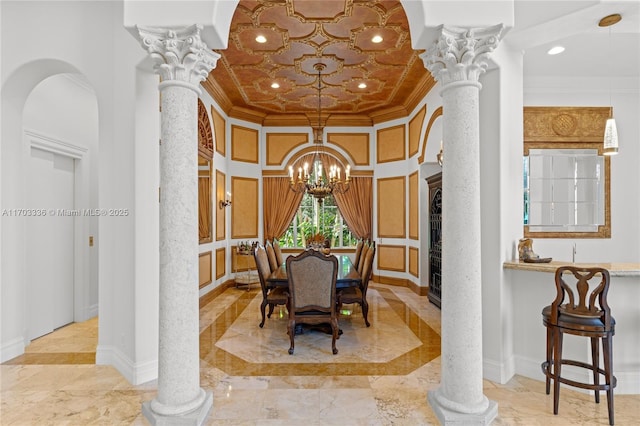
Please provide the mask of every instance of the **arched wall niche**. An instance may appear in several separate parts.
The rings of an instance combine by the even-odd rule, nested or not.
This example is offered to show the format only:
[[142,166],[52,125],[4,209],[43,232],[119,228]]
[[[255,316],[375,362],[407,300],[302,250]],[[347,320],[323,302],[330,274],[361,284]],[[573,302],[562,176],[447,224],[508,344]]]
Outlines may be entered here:
[[[429,137],[432,136],[432,129],[438,118],[442,116],[443,112],[442,106],[439,106],[431,115],[428,122],[425,134],[423,139],[422,146],[422,153],[418,159],[418,163],[421,164],[424,162],[427,157],[427,153],[428,141],[431,139],[437,139],[434,137]],[[440,136],[442,136],[441,123],[437,128],[439,131]],[[440,147],[436,147],[435,150],[436,150]]]
[[[313,156],[319,150],[314,146],[308,146],[304,148],[294,152],[289,158],[284,167],[281,174],[288,174],[290,165],[296,171],[305,161],[312,162]],[[338,151],[330,147],[323,145],[320,152],[332,158],[338,166],[344,171],[347,165],[353,164],[349,160],[349,159]]]

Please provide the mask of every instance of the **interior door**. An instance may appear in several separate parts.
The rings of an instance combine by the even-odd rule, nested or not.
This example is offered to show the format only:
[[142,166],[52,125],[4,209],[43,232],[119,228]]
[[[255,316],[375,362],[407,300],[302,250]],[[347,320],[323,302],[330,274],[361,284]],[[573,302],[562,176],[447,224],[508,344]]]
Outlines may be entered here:
[[26,255],[29,322],[28,336],[30,340],[37,338],[73,321],[74,317],[73,297],[74,293],[74,184],[75,177],[74,159],[47,151],[31,148],[28,173],[28,191],[25,195],[27,207],[26,232]]

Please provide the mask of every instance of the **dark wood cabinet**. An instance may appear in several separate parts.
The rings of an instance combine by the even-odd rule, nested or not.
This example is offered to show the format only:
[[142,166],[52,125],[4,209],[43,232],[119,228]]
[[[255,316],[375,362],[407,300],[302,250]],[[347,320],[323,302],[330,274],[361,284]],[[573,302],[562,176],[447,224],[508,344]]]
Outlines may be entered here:
[[429,278],[428,299],[436,306],[441,307],[442,269],[442,176],[441,172],[426,179],[429,187],[429,271]]

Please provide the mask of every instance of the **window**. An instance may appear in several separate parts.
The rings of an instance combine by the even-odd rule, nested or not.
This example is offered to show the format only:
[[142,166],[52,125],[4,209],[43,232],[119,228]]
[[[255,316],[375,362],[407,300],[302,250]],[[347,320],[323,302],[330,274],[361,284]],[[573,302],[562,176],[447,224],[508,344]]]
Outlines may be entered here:
[[283,235],[279,240],[281,247],[298,248],[303,248],[307,246],[307,240],[313,235],[320,233],[330,240],[332,248],[348,247],[352,247],[356,245],[357,239],[350,231],[343,219],[337,207],[333,196],[327,196],[321,204],[308,194],[305,194],[298,210],[293,220]]

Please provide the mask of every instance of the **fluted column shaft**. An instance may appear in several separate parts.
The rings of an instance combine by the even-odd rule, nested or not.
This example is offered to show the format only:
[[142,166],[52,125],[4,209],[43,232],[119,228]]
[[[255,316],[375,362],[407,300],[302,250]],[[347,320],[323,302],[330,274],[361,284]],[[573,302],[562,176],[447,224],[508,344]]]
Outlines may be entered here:
[[484,29],[466,29],[442,27],[439,40],[423,55],[424,64],[441,85],[441,95],[443,99],[443,149],[444,153],[443,174],[442,263],[442,294],[441,309],[442,349],[441,386],[435,391],[429,393],[429,401],[442,423],[488,424],[497,414],[497,404],[487,399],[483,393],[482,356],[482,314],[480,190],[479,92],[482,86],[478,81],[479,75],[487,68],[487,56],[498,44],[502,25]]
[[200,388],[199,346],[198,239],[198,183],[197,161],[198,157],[197,100],[200,90],[198,86],[214,66],[219,56],[210,50],[200,39],[200,27],[193,26],[180,30],[138,28],[142,43],[156,63],[155,68],[162,78],[159,87],[161,94],[160,199],[160,245],[159,256],[160,264],[158,384],[158,396],[149,403],[143,404],[143,413],[152,424],[202,424],[212,406],[212,395]]

